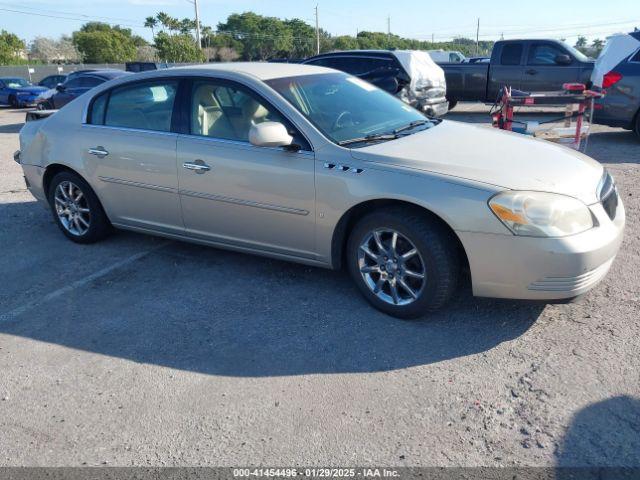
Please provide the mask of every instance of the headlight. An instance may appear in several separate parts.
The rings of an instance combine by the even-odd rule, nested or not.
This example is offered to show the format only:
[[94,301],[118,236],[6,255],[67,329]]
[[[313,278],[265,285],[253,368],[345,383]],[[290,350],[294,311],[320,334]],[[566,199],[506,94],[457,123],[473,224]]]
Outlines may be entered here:
[[508,191],[496,195],[490,199],[489,205],[494,214],[516,235],[542,237],[561,237],[576,234],[588,230],[594,226],[591,213],[586,205],[573,197],[557,194],[541,192],[517,191]]

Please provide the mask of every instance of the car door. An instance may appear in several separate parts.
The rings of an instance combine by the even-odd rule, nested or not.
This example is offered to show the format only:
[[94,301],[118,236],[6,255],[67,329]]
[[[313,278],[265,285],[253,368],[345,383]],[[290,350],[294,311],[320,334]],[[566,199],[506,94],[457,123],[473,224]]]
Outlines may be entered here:
[[[188,235],[212,242],[268,252],[307,258],[314,256],[315,202],[314,173],[314,158],[309,143],[277,109],[252,90],[233,82],[207,78],[194,81],[189,85],[184,120],[184,133],[178,137],[178,174],[183,221]],[[253,146],[247,139],[251,125],[265,121],[283,122],[302,149],[296,152],[283,149]]]
[[[522,87],[524,91],[558,91],[562,89],[564,83],[579,81],[580,72],[581,68],[577,61],[565,50],[558,45],[550,42],[532,42],[529,46],[526,65],[524,71]],[[571,59],[571,63],[563,63],[558,61],[558,56],[567,56]]]
[[520,90],[522,87],[522,82],[524,47],[523,42],[515,42],[513,43],[507,43],[503,44],[498,60],[494,65],[493,61],[489,66],[489,74],[487,96],[487,100],[491,101],[495,100],[497,96],[504,86],[510,86],[511,88]]
[[8,104],[8,90],[6,84],[2,81],[0,79],[0,104]]
[[176,148],[177,134],[171,131],[173,112],[179,79],[163,79],[129,83],[106,92],[95,98],[90,105],[88,117],[81,136],[84,161],[93,185],[111,220],[114,224],[181,235],[184,231],[179,204],[176,159]]

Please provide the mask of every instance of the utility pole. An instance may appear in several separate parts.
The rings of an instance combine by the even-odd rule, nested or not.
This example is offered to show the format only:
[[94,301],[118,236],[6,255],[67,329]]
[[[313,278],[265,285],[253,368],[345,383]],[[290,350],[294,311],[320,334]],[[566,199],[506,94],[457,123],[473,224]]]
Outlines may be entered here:
[[479,52],[479,34],[480,22],[480,18],[478,18],[477,21],[477,26],[476,45],[476,56],[478,56]]
[[390,15],[388,15],[387,20],[388,37],[390,38],[391,34],[390,25],[391,19]]
[[316,33],[316,54],[320,54],[320,33],[319,29],[318,10],[318,5],[316,5],[315,9],[315,13]]
[[195,7],[195,13],[196,31],[196,35],[197,45],[200,50],[202,48],[201,37],[199,14],[198,0],[194,0],[193,2]]

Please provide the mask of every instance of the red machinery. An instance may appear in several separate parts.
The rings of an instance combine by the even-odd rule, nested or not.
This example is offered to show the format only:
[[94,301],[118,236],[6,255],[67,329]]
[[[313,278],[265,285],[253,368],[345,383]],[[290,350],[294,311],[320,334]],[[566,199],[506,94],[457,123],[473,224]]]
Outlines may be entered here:
[[[491,111],[493,126],[504,130],[515,131],[522,133],[532,133],[536,136],[560,143],[579,149],[583,138],[587,139],[588,131],[583,129],[585,113],[589,113],[589,126],[592,118],[594,99],[602,97],[603,93],[587,90],[585,84],[575,83],[568,83],[563,85],[563,91],[545,92],[524,92],[513,90],[509,87],[503,87],[501,96],[496,102]],[[531,131],[529,122],[514,120],[514,107],[520,107],[563,106],[567,107],[563,117],[542,122],[530,122],[535,124],[536,131]],[[564,120],[564,128],[560,128],[544,130],[539,128],[540,125],[556,122]],[[572,118],[576,118],[574,130],[571,125]],[[521,127],[514,128],[514,124]]]

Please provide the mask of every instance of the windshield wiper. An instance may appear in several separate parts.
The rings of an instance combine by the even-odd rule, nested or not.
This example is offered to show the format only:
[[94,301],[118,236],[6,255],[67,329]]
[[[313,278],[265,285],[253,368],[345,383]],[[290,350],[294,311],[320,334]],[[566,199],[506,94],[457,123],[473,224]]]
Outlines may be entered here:
[[352,144],[357,143],[377,141],[392,140],[399,137],[394,133],[380,133],[378,134],[373,134],[367,135],[363,137],[359,137],[338,142],[338,145],[343,146]]
[[426,120],[415,120],[417,121],[413,121],[406,125],[398,128],[393,131],[394,135],[404,131],[412,129],[416,127],[431,123],[430,121]]

